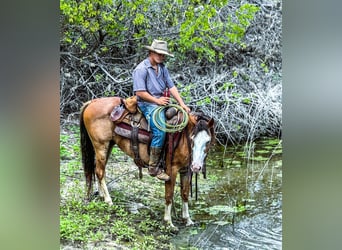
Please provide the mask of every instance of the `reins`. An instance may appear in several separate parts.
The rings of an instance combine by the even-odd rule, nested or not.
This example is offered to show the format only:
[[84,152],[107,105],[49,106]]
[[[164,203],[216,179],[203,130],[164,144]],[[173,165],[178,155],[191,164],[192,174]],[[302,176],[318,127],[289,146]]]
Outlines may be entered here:
[[[198,130],[199,122],[201,120],[208,122],[208,120],[204,117],[203,117],[201,113],[192,113],[198,116],[200,118],[197,124],[195,125],[194,130],[194,131]],[[195,199],[198,200],[198,173],[195,173]],[[193,173],[191,170],[190,165],[189,168],[189,174],[191,193],[191,198],[192,196],[192,181]],[[206,157],[205,157],[202,169],[203,178],[206,179]],[[188,141],[190,156],[191,156],[190,163],[192,160],[192,154],[190,142],[189,143],[190,139],[188,136]],[[212,133],[209,129],[209,132],[212,138]]]

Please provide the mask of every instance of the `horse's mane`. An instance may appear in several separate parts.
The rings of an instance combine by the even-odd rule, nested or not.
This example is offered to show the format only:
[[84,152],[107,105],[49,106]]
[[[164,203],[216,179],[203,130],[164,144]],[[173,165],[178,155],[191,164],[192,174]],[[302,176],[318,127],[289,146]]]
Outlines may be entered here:
[[200,111],[195,111],[191,112],[191,116],[192,115],[196,116],[197,124],[196,122],[195,129],[195,133],[199,132],[203,130],[207,130],[208,128],[207,123],[211,118],[209,116],[205,115],[203,111],[199,110]]
[[208,121],[212,118],[210,117],[203,112],[202,110],[198,109],[199,110],[192,111],[191,114],[198,117],[198,120],[204,119],[202,120]]

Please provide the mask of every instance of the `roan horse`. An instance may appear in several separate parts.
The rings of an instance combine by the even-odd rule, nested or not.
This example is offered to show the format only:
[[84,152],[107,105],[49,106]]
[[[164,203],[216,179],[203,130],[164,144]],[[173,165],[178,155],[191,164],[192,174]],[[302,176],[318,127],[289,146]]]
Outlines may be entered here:
[[[124,153],[133,158],[134,154],[131,148],[131,140],[114,133],[115,123],[110,119],[110,115],[113,108],[120,104],[121,99],[118,97],[105,97],[92,100],[87,102],[82,106],[80,116],[80,128],[82,159],[87,186],[87,196],[89,200],[92,189],[92,184],[95,179],[95,173],[97,178],[99,186],[99,194],[109,206],[113,204],[107,188],[105,177],[105,166],[115,143]],[[190,188],[190,180],[189,176],[190,170],[196,174],[203,168],[209,147],[214,141],[214,119],[204,116],[189,114],[189,121],[185,128],[181,131],[178,145],[176,145],[172,156],[166,154],[166,173],[172,178],[165,183],[165,199],[166,201],[164,219],[170,226],[176,228],[173,224],[171,218],[171,210],[177,173],[180,173],[182,205],[182,218],[186,220],[186,226],[194,224],[189,216],[188,203],[188,199]],[[139,154],[144,163],[148,164],[149,158],[148,149],[148,145],[144,143],[139,143]]]

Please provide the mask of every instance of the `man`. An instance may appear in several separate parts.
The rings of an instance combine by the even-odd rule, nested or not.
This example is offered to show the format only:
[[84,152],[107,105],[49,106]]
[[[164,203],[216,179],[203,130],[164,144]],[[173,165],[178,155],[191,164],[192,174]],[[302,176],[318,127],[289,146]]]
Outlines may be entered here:
[[[173,57],[174,55],[169,52],[167,46],[167,42],[160,40],[154,40],[151,46],[145,46],[149,51],[148,57],[141,62],[133,71],[133,90],[138,99],[138,106],[148,121],[152,134],[152,140],[150,146],[150,155],[148,171],[151,176],[155,176],[159,179],[167,182],[170,178],[164,171],[157,166],[159,161],[160,154],[164,145],[166,133],[156,127],[153,121],[153,112],[160,106],[164,106],[168,104],[170,100],[169,95],[165,94],[168,89],[173,97],[174,97],[181,107],[188,112],[191,110],[186,106],[179,93],[177,88],[171,79],[168,71],[166,67],[163,63],[165,59],[166,55]],[[165,121],[165,115],[163,112],[160,117]]]

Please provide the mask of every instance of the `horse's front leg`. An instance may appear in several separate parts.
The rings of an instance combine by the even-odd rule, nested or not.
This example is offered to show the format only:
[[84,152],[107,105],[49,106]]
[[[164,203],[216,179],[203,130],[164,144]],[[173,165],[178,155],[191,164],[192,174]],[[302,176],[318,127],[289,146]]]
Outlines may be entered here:
[[167,171],[167,174],[171,177],[169,181],[165,182],[165,206],[164,221],[174,229],[177,230],[179,229],[173,225],[171,216],[172,200],[173,202],[174,191],[176,180],[177,174],[177,170],[173,169],[171,174],[171,171]]
[[186,219],[186,226],[190,226],[194,224],[190,217],[189,213],[188,200],[190,188],[190,180],[188,174],[189,173],[180,173],[181,188],[182,206],[182,217],[185,221]]

